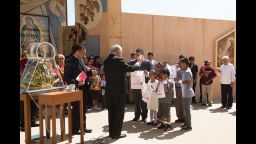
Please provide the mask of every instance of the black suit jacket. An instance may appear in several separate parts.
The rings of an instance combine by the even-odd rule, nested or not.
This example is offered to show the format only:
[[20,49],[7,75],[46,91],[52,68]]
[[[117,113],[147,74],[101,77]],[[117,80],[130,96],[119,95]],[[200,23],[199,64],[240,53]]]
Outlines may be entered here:
[[69,84],[76,84],[77,87],[79,82],[76,80],[75,80],[79,74],[83,71],[87,74],[87,78],[85,84],[86,85],[88,84],[89,76],[93,75],[92,74],[91,71],[88,70],[83,64],[84,63],[81,63],[79,59],[77,59],[74,55],[70,56],[65,62],[64,69],[64,78],[68,85]]
[[127,77],[126,72],[129,72],[139,69],[139,65],[134,65],[132,66],[125,63],[123,59],[116,56],[112,54],[110,54],[106,59],[104,62],[104,69],[106,81],[106,94],[107,102],[120,102],[124,104],[125,104],[126,97],[125,97],[127,93]]

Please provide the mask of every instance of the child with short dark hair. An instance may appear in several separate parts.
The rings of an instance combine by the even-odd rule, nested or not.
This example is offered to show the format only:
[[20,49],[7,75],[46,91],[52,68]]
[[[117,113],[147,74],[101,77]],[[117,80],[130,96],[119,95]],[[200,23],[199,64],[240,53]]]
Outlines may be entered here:
[[151,92],[149,96],[149,101],[148,99],[147,106],[148,110],[150,110],[150,122],[147,122],[147,125],[151,125],[156,126],[157,124],[157,116],[158,104],[158,100],[157,93],[155,91],[157,87],[158,83],[158,80],[156,80],[156,72],[153,70],[152,69],[149,73],[149,76],[150,80],[148,82],[149,87],[150,85],[150,90]]
[[91,83],[90,87],[90,91],[92,98],[93,105],[93,109],[94,109],[98,110],[97,106],[97,102],[100,97],[100,90],[101,92],[100,85],[100,81],[101,81],[100,77],[97,72],[96,70],[92,70],[92,76],[90,78],[90,83]]
[[100,84],[101,90],[102,106],[102,110],[104,110],[106,108],[106,104],[105,89],[106,82],[105,78],[105,74],[103,72],[101,75],[101,80]]
[[164,89],[165,97],[163,98],[159,98],[159,110],[158,108],[159,116],[159,120],[161,123],[161,125],[157,128],[160,129],[164,129],[164,131],[171,130],[172,130],[172,126],[170,122],[171,122],[170,112],[171,102],[173,95],[172,82],[170,82],[168,78],[169,78],[170,73],[168,69],[163,69],[165,70],[160,70],[160,74],[162,78],[157,89],[157,91],[161,91],[161,89]]

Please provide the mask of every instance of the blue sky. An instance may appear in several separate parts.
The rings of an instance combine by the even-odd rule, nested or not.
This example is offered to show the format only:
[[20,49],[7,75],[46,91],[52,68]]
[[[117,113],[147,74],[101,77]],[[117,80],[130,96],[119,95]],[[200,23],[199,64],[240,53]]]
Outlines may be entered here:
[[224,20],[230,20],[235,21],[236,19],[236,0],[122,0],[122,12],[129,13],[149,14],[154,15],[176,16],[186,17],[199,18],[213,19]]

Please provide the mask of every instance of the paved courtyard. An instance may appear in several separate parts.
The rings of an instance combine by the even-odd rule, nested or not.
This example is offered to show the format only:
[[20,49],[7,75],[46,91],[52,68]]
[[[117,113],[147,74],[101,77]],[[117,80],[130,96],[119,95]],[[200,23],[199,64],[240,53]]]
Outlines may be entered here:
[[[132,122],[134,115],[134,109],[133,105],[126,105],[126,111],[123,125],[123,129],[122,133],[127,134],[126,138],[116,140],[108,139],[108,131],[107,133],[108,125],[108,118],[107,110],[97,112],[93,111],[90,111],[86,114],[87,118],[87,127],[94,130],[92,133],[84,134],[85,144],[105,144],[109,143],[118,144],[181,144],[236,144],[236,106],[235,102],[232,109],[228,110],[220,108],[221,104],[217,103],[210,107],[203,107],[199,104],[192,105],[192,131],[184,131],[179,127],[180,123],[173,123],[177,119],[175,111],[175,107],[171,107],[171,120],[174,129],[170,131],[165,132],[161,129],[160,131],[155,127],[149,126],[144,123],[140,122]],[[60,142],[60,122],[57,118],[57,139],[59,144],[68,144],[68,138],[66,141]],[[73,135],[72,143],[76,144],[80,143],[80,135]],[[33,127],[32,130],[32,135],[39,135],[39,127]],[[25,133],[20,131],[20,144],[24,143]],[[68,122],[66,117],[66,134],[68,131]],[[45,143],[51,143],[51,139],[45,141]]]

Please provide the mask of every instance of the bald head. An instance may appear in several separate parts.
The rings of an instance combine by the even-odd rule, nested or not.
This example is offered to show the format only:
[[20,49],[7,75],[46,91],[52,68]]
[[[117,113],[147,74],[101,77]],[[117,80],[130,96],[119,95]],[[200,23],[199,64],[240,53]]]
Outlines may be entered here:
[[223,64],[227,65],[229,62],[229,57],[227,56],[223,56],[222,58]]

